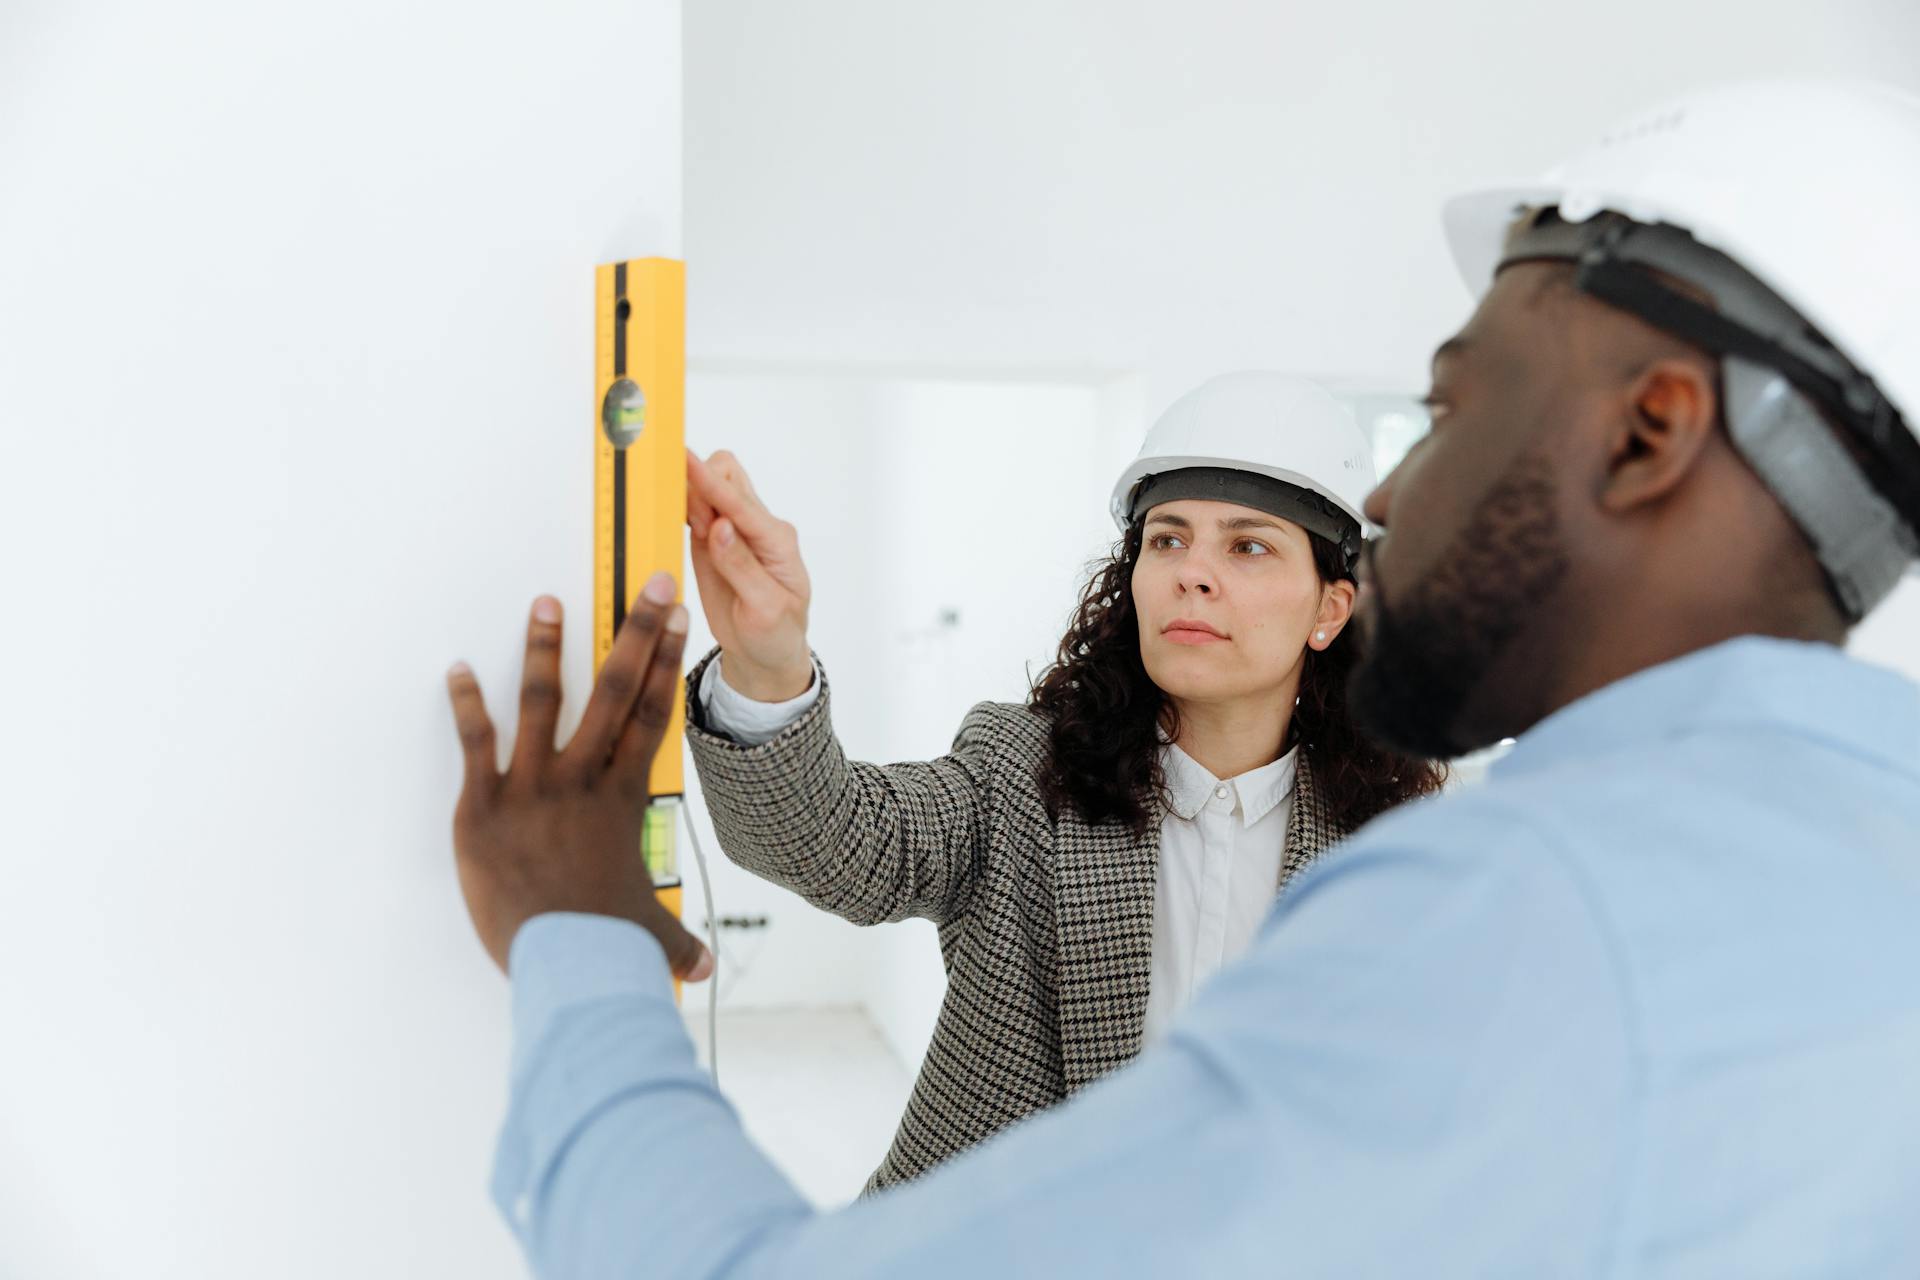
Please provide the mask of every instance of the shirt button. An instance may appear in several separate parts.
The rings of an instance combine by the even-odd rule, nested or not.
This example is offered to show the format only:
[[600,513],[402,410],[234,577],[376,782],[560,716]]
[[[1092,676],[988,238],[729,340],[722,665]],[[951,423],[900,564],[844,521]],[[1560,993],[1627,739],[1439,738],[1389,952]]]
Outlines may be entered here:
[[1226,799],[1229,794],[1229,788],[1225,785],[1221,785],[1216,788],[1215,794],[1217,798]]

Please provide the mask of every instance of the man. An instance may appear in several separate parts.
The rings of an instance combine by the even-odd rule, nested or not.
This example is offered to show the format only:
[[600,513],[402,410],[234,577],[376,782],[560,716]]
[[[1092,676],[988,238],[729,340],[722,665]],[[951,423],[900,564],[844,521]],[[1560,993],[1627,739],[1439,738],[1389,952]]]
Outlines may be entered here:
[[[685,973],[705,964],[699,946],[651,906],[627,828],[679,663],[683,613],[643,603],[615,648],[574,745],[554,756],[551,714],[536,714],[504,779],[470,674],[451,682],[470,767],[455,834],[464,885],[481,937],[513,974],[517,1060],[495,1191],[542,1276],[1415,1275],[1911,1274],[1920,1236],[1920,690],[1833,647],[1913,560],[1920,504],[1920,282],[1905,240],[1920,208],[1920,101],[1874,89],[1775,84],[1700,95],[1614,135],[1541,185],[1452,207],[1455,247],[1485,298],[1435,360],[1434,432],[1368,503],[1383,529],[1360,612],[1373,649],[1353,692],[1396,746],[1428,755],[1525,734],[1488,785],[1379,820],[1299,884],[1243,963],[1221,974],[1159,1047],[1072,1102],[897,1191],[818,1216],[753,1149],[698,1069],[673,1008],[663,954]],[[527,664],[537,712],[556,683],[557,622],[535,620]]]

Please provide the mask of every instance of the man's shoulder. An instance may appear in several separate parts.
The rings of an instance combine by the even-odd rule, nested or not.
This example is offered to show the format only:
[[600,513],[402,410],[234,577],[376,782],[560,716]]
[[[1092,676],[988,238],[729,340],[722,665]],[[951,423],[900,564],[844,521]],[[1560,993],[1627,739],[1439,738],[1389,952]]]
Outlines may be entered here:
[[1604,930],[1605,904],[1594,897],[1591,883],[1554,813],[1529,791],[1488,785],[1424,799],[1378,817],[1302,874],[1267,925],[1268,930],[1312,946],[1314,938],[1337,946],[1339,935],[1352,929],[1418,932],[1438,944],[1442,935],[1456,931],[1477,945],[1511,929],[1529,915],[1556,914],[1570,930]]
[[1518,785],[1486,783],[1444,792],[1388,811],[1353,833],[1346,842],[1342,863],[1370,857],[1422,856],[1437,862],[1479,866],[1504,850],[1537,849],[1556,840],[1557,807],[1549,789],[1529,782]]

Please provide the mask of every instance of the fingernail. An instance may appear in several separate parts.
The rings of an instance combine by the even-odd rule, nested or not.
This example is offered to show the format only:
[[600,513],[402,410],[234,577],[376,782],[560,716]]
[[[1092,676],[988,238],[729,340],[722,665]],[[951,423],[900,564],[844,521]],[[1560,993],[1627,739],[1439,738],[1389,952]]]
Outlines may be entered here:
[[703,945],[700,956],[686,976],[686,981],[693,982],[704,981],[710,977],[714,971],[714,959],[712,953]]
[[684,606],[676,605],[669,614],[664,625],[665,632],[673,634],[683,635],[689,630],[689,623],[688,612]]
[[550,596],[542,596],[536,599],[533,608],[533,617],[540,622],[552,624],[561,622],[561,606],[558,600]]
[[469,665],[463,661],[459,661],[450,666],[446,676],[450,680],[462,678],[473,674]]
[[673,602],[676,591],[675,580],[669,572],[661,571],[653,575],[646,584],[643,590],[644,597],[655,604],[668,604]]
[[730,521],[721,520],[716,522],[713,528],[713,537],[722,547],[731,545],[734,538],[734,531]]

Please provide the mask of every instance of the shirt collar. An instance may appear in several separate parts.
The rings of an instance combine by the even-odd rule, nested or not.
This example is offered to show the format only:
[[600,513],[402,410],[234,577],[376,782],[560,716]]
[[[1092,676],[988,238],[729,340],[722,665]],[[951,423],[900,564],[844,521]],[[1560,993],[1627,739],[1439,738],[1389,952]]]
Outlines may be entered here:
[[1523,735],[1515,749],[1491,767],[1493,777],[1520,774],[1566,761],[1676,738],[1711,728],[1741,732],[1773,730],[1835,743],[1883,761],[1908,774],[1920,774],[1920,688],[1897,673],[1864,663],[1829,645],[1746,636],[1704,649],[1621,679],[1557,711]]
[[[1250,827],[1292,795],[1298,758],[1296,747],[1273,762],[1242,774],[1227,784],[1237,793],[1244,823]],[[1221,781],[1175,744],[1164,743],[1162,749],[1162,767],[1168,790],[1169,807],[1178,817],[1191,821],[1213,797]]]

